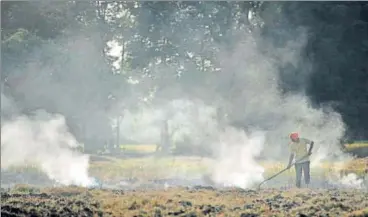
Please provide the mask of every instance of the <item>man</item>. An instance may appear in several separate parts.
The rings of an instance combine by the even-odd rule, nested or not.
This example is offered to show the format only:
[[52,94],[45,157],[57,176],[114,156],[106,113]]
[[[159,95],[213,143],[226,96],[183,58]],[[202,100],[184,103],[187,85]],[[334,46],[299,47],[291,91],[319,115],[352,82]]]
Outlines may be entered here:
[[[291,168],[292,163],[294,158],[295,158],[296,164],[295,162],[296,180],[296,187],[300,188],[301,186],[301,181],[302,171],[304,174],[304,179],[307,186],[310,182],[310,161],[309,157],[312,153],[314,142],[310,140],[303,138],[299,138],[299,137],[298,133],[291,133],[290,136],[291,142],[289,145],[289,149],[291,153],[289,158],[289,162],[287,168]],[[309,143],[309,147],[308,149],[308,145]]]

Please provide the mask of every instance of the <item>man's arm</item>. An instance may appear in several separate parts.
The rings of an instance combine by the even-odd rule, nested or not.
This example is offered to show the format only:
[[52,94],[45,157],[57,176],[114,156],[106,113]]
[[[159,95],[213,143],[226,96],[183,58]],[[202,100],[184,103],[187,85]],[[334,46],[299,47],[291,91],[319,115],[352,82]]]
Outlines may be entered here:
[[289,160],[289,164],[288,162],[287,168],[290,168],[293,160],[294,159],[294,155],[293,151],[290,155]]
[[312,154],[312,150],[314,145],[314,141],[311,141],[310,146],[308,151],[308,155],[311,155]]

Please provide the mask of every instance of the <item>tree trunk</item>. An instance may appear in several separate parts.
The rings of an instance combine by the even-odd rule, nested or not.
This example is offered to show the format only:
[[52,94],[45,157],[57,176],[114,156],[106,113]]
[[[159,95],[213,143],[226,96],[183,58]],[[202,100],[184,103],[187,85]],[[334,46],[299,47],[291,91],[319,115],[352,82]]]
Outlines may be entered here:
[[164,120],[162,124],[161,133],[161,141],[160,143],[161,151],[163,154],[167,154],[169,152],[170,146],[170,136],[168,128],[168,120]]

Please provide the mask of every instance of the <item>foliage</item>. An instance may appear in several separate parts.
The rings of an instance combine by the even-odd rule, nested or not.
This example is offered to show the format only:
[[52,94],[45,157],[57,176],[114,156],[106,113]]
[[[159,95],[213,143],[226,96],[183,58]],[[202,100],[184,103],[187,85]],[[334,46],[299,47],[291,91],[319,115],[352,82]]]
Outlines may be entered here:
[[[100,2],[83,2],[71,1],[52,3],[40,2],[1,2],[2,10],[2,84],[6,85],[4,92],[14,97],[24,113],[41,105],[36,99],[41,96],[47,101],[45,110],[63,113],[67,118],[70,127],[79,140],[87,144],[85,148],[94,150],[106,144],[112,145],[114,133],[110,128],[109,118],[120,115],[122,108],[116,105],[124,104],[124,108],[131,109],[142,104],[150,106],[161,103],[178,96],[199,98],[209,103],[225,98],[236,106],[227,87],[214,89],[215,78],[220,70],[218,58],[219,50],[233,50],[240,32],[259,32],[262,37],[268,38],[275,47],[283,47],[288,40],[294,37],[292,30],[302,27],[308,30],[308,42],[302,54],[305,63],[284,66],[280,70],[282,75],[281,86],[285,93],[306,89],[316,108],[328,104],[341,113],[348,128],[348,136],[356,138],[362,138],[368,135],[366,124],[368,105],[366,54],[368,50],[367,28],[368,6],[367,2]],[[81,108],[78,112],[62,106],[51,93],[39,93],[20,90],[22,79],[26,77],[22,67],[27,67],[32,58],[37,58],[38,64],[46,68],[51,67],[54,74],[48,75],[52,81],[67,79],[76,81],[73,87],[82,90],[75,93],[74,108]],[[61,65],[65,66],[77,64],[70,59],[77,59],[61,46],[59,50],[45,51],[46,55],[36,55],[47,47],[60,43],[60,39],[64,39],[76,35],[83,35],[83,41],[93,40],[93,44],[102,55],[79,65],[89,66],[86,74],[64,73],[69,70],[54,69]],[[107,42],[113,40],[122,47],[121,53],[115,57],[109,56]],[[94,77],[99,81],[98,85],[91,81],[85,83],[93,84],[84,88],[79,88],[79,80]],[[96,125],[100,126],[99,131],[104,131],[103,135],[97,138],[97,134],[92,127]],[[77,42],[69,48],[75,52],[79,50]],[[45,72],[32,72],[45,76]],[[64,91],[55,87],[54,92]],[[90,52],[85,50],[80,56]],[[139,81],[133,85],[132,80]],[[66,63],[60,63],[62,58]]]

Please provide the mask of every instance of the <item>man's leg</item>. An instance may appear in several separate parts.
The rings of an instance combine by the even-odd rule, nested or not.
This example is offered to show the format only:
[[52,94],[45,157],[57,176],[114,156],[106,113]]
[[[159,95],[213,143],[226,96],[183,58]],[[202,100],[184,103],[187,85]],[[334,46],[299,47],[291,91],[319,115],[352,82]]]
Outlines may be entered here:
[[296,180],[296,187],[299,188],[301,187],[301,183],[302,169],[302,164],[298,163],[296,164],[295,164]]
[[303,170],[305,183],[307,185],[311,184],[310,183],[310,161],[306,161],[308,162],[304,162],[302,168],[303,166]]

